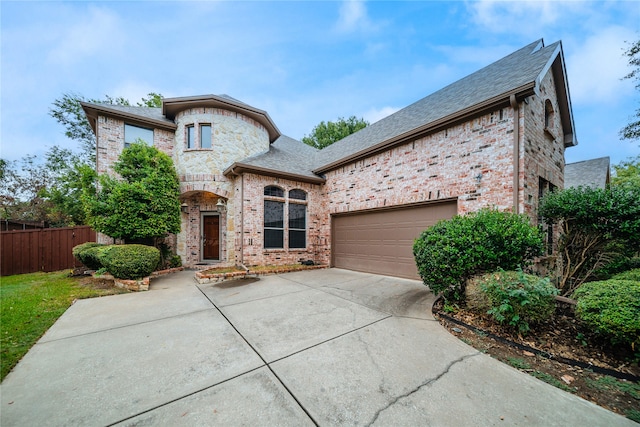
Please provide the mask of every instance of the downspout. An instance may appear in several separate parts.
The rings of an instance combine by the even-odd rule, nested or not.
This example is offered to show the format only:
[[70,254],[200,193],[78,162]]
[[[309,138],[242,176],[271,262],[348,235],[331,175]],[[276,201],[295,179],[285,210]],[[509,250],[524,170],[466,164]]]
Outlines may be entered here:
[[510,104],[514,111],[514,126],[513,131],[514,135],[513,139],[513,212],[518,215],[519,212],[519,159],[520,153],[519,146],[520,142],[519,133],[519,106],[513,93],[510,97]]
[[244,174],[241,174],[241,185],[240,194],[241,198],[240,211],[241,222],[240,223],[240,231],[241,235],[240,240],[240,265],[244,266]]

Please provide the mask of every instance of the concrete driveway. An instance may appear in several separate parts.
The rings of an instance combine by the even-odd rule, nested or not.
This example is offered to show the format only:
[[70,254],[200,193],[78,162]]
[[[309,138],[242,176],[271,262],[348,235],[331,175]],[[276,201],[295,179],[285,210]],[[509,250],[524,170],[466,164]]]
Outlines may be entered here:
[[454,338],[431,317],[432,294],[420,282],[335,269],[291,273],[208,285],[196,285],[192,272],[183,272],[152,281],[151,291],[79,301],[71,307],[31,350],[1,385],[0,425],[5,426],[103,426],[109,425],[214,426],[302,426],[306,425],[455,426],[525,425],[538,426],[634,426],[633,422],[497,362]]

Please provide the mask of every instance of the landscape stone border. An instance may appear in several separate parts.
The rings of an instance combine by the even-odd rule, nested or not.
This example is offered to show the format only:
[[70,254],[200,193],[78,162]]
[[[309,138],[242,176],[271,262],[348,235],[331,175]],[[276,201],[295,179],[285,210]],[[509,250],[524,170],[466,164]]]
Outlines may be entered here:
[[298,266],[284,266],[280,267],[276,266],[272,269],[268,270],[253,270],[249,267],[241,267],[247,269],[244,271],[240,271],[221,273],[206,273],[202,271],[197,271],[195,274],[195,280],[200,284],[224,282],[222,281],[242,279],[247,277],[251,277],[286,273],[298,271],[321,269],[325,269],[329,267],[325,265],[306,266],[300,265]]

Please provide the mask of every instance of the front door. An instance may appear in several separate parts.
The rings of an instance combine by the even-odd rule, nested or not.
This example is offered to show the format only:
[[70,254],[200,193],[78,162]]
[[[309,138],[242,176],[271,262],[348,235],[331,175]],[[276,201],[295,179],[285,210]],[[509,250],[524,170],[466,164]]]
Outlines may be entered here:
[[220,260],[220,243],[219,239],[220,235],[219,222],[219,216],[211,216],[203,216],[203,259],[208,260]]

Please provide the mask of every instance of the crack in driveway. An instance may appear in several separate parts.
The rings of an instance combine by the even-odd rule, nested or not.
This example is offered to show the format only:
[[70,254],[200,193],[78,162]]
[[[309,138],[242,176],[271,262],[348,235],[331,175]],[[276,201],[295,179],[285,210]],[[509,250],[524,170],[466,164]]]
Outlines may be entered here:
[[472,354],[466,355],[454,360],[447,366],[445,370],[435,377],[427,380],[419,385],[415,388],[404,394],[400,395],[395,398],[384,407],[380,409],[375,413],[373,418],[371,422],[366,425],[371,426],[376,422],[380,415],[380,414],[396,404],[400,400],[409,396],[419,391],[419,390],[436,382],[449,372],[452,367],[457,364],[460,363],[469,358],[477,356],[482,353],[477,352]]

